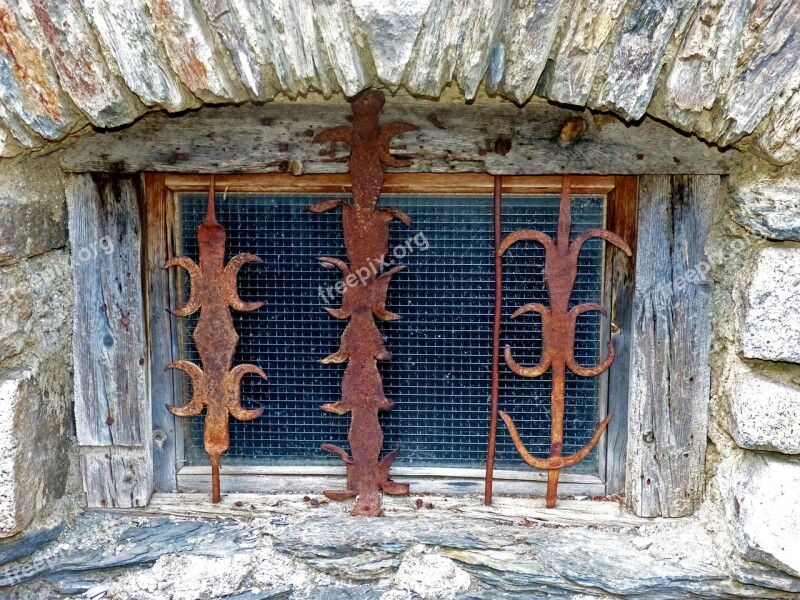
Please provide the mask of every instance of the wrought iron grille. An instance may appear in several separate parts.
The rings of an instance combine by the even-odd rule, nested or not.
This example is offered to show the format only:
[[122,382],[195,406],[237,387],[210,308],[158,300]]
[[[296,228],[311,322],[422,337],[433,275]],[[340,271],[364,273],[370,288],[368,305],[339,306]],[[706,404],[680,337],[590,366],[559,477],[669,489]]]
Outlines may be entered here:
[[[387,449],[400,442],[404,450],[394,465],[484,468],[488,430],[493,305],[494,301],[492,198],[488,195],[384,195],[381,203],[405,211],[415,220],[411,229],[393,225],[390,249],[406,245],[408,269],[395,275],[386,309],[402,314],[402,320],[379,325],[386,331],[393,361],[380,364],[387,397],[397,402],[393,411],[381,415]],[[321,365],[317,361],[337,349],[345,323],[326,316],[322,306],[338,306],[339,296],[325,302],[319,294],[340,280],[339,272],[321,270],[317,256],[345,256],[339,215],[332,213],[310,214],[308,204],[335,197],[330,194],[218,194],[217,217],[228,233],[228,255],[250,252],[264,258],[264,265],[247,265],[241,270],[239,289],[243,301],[266,301],[259,311],[234,314],[235,326],[241,337],[235,361],[257,364],[269,374],[269,382],[248,376],[242,383],[243,407],[264,409],[263,415],[254,421],[230,423],[231,441],[225,464],[268,465],[335,465],[319,445],[328,442],[347,448],[348,421],[318,410],[321,404],[339,400],[344,365]],[[537,244],[520,244],[509,250],[504,259],[504,302],[501,348],[510,342],[520,362],[536,363],[542,330],[537,318],[509,319],[516,306],[547,299],[543,278],[544,252]],[[500,407],[513,417],[530,450],[543,456],[549,452],[549,376],[529,381],[515,376],[501,362]],[[569,374],[567,380],[567,409],[565,417],[565,454],[578,450],[598,425],[599,383]],[[551,195],[527,196],[503,195],[503,235],[527,226],[555,235],[560,198]],[[602,297],[603,242],[593,239],[583,249],[572,303],[599,302]],[[177,253],[190,256],[197,255],[196,227],[205,214],[206,193],[187,193],[178,195]],[[595,313],[579,318],[575,354],[580,364],[595,364],[600,353],[600,320]],[[574,196],[573,201],[573,235],[604,224],[604,196]],[[202,417],[195,417],[187,425],[185,453],[188,464],[204,464]],[[496,470],[526,470],[505,431],[498,434]],[[195,321],[183,318],[179,344],[183,359],[199,360],[190,337]],[[596,474],[598,467],[597,450],[570,471]]]

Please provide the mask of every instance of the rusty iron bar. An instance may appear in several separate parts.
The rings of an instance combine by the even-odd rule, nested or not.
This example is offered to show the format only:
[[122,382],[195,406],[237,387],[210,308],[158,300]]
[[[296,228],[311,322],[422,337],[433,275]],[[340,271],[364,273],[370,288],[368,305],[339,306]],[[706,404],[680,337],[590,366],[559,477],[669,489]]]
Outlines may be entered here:
[[576,321],[579,315],[588,312],[598,312],[605,316],[607,312],[602,305],[592,303],[579,305],[569,309],[569,303],[577,274],[579,252],[584,243],[591,238],[601,238],[617,247],[630,257],[633,253],[623,239],[608,230],[596,228],[585,231],[570,243],[571,217],[570,177],[566,175],[563,179],[556,241],[540,231],[527,229],[514,232],[505,238],[498,249],[501,256],[513,245],[522,241],[532,241],[542,244],[545,249],[545,280],[550,304],[548,308],[540,304],[528,304],[513,312],[512,319],[527,313],[538,313],[542,320],[542,353],[539,365],[528,367],[518,364],[512,356],[510,346],[506,345],[504,354],[507,365],[517,375],[528,378],[541,377],[549,368],[552,372],[551,407],[551,439],[550,456],[544,459],[535,457],[526,449],[511,418],[503,410],[499,413],[506,425],[515,446],[524,461],[532,467],[548,471],[546,502],[548,508],[555,508],[560,469],[575,465],[586,457],[599,441],[613,415],[606,416],[591,439],[581,450],[570,456],[563,456],[566,369],[581,377],[597,377],[611,366],[615,355],[613,341],[609,341],[607,357],[596,366],[583,368],[574,358],[574,344]]
[[216,219],[215,208],[215,178],[211,177],[205,220],[198,226],[199,263],[184,256],[170,258],[162,268],[183,267],[190,275],[190,293],[186,305],[169,312],[180,317],[188,316],[200,309],[200,315],[192,336],[202,364],[202,368],[187,360],[171,362],[167,367],[181,370],[191,378],[193,393],[191,401],[182,407],[166,406],[172,414],[181,417],[197,416],[206,407],[204,430],[204,447],[210,459],[212,470],[212,503],[220,503],[220,456],[229,449],[229,415],[243,421],[255,419],[262,414],[262,409],[245,409],[241,404],[241,379],[246,374],[256,374],[266,379],[264,372],[255,365],[241,364],[231,368],[239,337],[234,327],[230,309],[241,311],[253,311],[262,306],[264,302],[244,302],[238,297],[237,280],[239,271],[245,263],[262,261],[259,257],[248,253],[239,254],[224,265],[226,232]]
[[322,444],[323,449],[339,456],[346,465],[347,481],[345,490],[326,490],[326,497],[339,501],[357,496],[356,505],[350,514],[354,516],[378,516],[382,513],[380,492],[395,495],[407,494],[410,486],[394,482],[388,477],[391,464],[399,453],[399,446],[382,458],[383,435],[378,415],[380,411],[390,411],[394,403],[386,398],[376,361],[391,359],[373,317],[386,321],[400,319],[397,315],[385,309],[386,297],[392,276],[406,267],[398,264],[381,273],[380,266],[384,264],[388,250],[390,222],[397,219],[410,227],[411,218],[399,210],[377,206],[384,180],[383,166],[406,167],[410,162],[394,158],[389,151],[390,140],[396,135],[416,129],[413,125],[400,122],[379,126],[379,116],[386,99],[380,91],[366,90],[352,100],[352,125],[329,129],[316,136],[315,142],[330,143],[329,156],[334,156],[337,141],[350,147],[349,168],[352,180],[353,202],[338,200],[323,201],[308,207],[312,212],[319,213],[341,208],[345,245],[349,264],[337,258],[320,257],[320,262],[340,268],[346,284],[340,309],[325,308],[336,319],[350,319],[342,336],[339,350],[321,361],[325,363],[348,363],[343,377],[341,398],[338,402],[322,405],[322,410],[339,415],[352,414],[348,438],[352,457],[343,448],[330,444]]
[[502,257],[499,250],[502,239],[502,176],[496,176],[494,180],[493,213],[494,241],[495,267],[495,299],[493,321],[492,359],[491,376],[490,421],[485,482],[484,504],[491,507],[493,494],[493,477],[496,448],[496,436],[498,420],[499,389],[500,349],[500,335],[502,312]]

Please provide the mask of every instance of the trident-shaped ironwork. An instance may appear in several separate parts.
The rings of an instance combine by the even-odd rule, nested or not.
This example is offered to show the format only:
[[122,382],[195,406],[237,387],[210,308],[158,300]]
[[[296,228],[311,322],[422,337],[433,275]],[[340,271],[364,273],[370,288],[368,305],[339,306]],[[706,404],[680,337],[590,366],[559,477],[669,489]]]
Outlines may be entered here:
[[557,237],[555,241],[543,232],[535,230],[520,230],[509,235],[501,243],[498,251],[501,256],[514,244],[521,241],[536,241],[545,247],[545,280],[550,303],[549,308],[537,303],[525,305],[514,312],[512,318],[531,312],[540,313],[542,321],[542,356],[538,365],[531,367],[520,366],[512,357],[510,346],[506,345],[504,354],[507,365],[515,374],[528,378],[538,377],[552,369],[551,410],[551,445],[549,458],[537,458],[526,449],[511,418],[504,412],[499,413],[506,424],[514,444],[524,461],[532,467],[548,471],[546,502],[548,508],[555,507],[560,469],[575,465],[586,457],[599,441],[613,415],[606,416],[591,439],[581,450],[570,456],[563,456],[565,389],[566,368],[581,377],[598,376],[610,367],[615,357],[613,341],[609,341],[607,358],[593,368],[578,365],[574,356],[574,344],[576,320],[583,313],[596,311],[605,316],[607,312],[603,306],[594,303],[578,305],[570,309],[569,304],[577,274],[579,253],[584,243],[591,238],[601,238],[619,248],[628,256],[632,256],[631,250],[622,238],[608,230],[600,229],[587,230],[570,243],[571,217],[570,178],[566,175],[563,179]]
[[190,276],[190,296],[185,306],[171,311],[175,316],[186,317],[200,310],[200,315],[192,336],[202,363],[202,368],[186,360],[173,361],[167,367],[181,370],[191,378],[193,393],[191,401],[182,407],[166,407],[175,416],[185,417],[198,415],[206,407],[204,435],[204,447],[210,458],[212,470],[212,503],[220,502],[220,456],[229,449],[229,414],[239,420],[251,420],[260,416],[263,410],[242,408],[240,386],[244,374],[256,374],[266,379],[264,372],[257,365],[241,364],[231,368],[239,337],[234,328],[230,308],[240,311],[253,311],[262,306],[263,302],[244,302],[238,296],[237,279],[240,268],[248,262],[263,262],[259,257],[246,253],[239,254],[224,265],[226,232],[217,221],[215,213],[215,181],[212,176],[205,219],[198,227],[199,263],[187,257],[174,257],[165,262],[164,269],[176,266],[186,269]]
[[395,218],[408,226],[412,223],[409,216],[396,209],[376,207],[384,181],[383,165],[402,167],[411,163],[391,157],[388,144],[393,136],[417,128],[407,123],[394,123],[379,127],[379,115],[385,101],[383,93],[367,89],[352,101],[352,125],[325,130],[314,141],[330,143],[333,155],[335,142],[343,142],[351,148],[349,161],[354,201],[332,200],[312,205],[309,210],[319,213],[342,208],[344,237],[349,263],[331,257],[320,257],[320,262],[339,267],[346,282],[341,309],[325,308],[335,319],[351,319],[342,335],[340,350],[320,362],[327,363],[349,362],[343,377],[341,401],[321,406],[324,411],[340,415],[351,412],[351,423],[348,438],[352,457],[341,447],[323,443],[322,448],[339,456],[347,466],[347,489],[324,491],[325,496],[334,500],[343,500],[358,496],[352,515],[377,516],[382,514],[380,492],[396,495],[408,494],[409,486],[391,481],[388,476],[391,464],[399,453],[399,446],[380,460],[383,437],[378,412],[391,410],[393,403],[385,397],[377,361],[391,359],[373,317],[386,321],[400,318],[385,309],[386,297],[391,277],[405,266],[397,265],[380,274],[379,270],[388,251],[389,225]]

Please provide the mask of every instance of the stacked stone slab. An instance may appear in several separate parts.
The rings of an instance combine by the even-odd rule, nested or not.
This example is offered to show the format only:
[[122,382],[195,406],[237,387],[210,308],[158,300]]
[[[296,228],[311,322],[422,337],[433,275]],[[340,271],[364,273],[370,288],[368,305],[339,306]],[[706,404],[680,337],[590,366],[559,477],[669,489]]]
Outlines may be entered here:
[[732,539],[739,552],[749,560],[770,565],[794,576],[800,576],[800,510],[798,506],[800,486],[800,327],[800,238],[800,180],[790,168],[783,173],[779,172],[744,181],[733,190],[733,209],[736,220],[746,229],[762,238],[751,259],[752,269],[745,278],[742,291],[738,349],[741,359],[732,361],[729,390],[730,406],[729,433],[737,448],[723,460],[717,475]]
[[69,253],[66,249],[66,211],[63,187],[57,161],[53,158],[25,158],[5,162],[0,170],[0,537],[12,535],[24,529],[38,513],[64,494],[70,463],[68,456],[72,442],[71,389],[71,277]]

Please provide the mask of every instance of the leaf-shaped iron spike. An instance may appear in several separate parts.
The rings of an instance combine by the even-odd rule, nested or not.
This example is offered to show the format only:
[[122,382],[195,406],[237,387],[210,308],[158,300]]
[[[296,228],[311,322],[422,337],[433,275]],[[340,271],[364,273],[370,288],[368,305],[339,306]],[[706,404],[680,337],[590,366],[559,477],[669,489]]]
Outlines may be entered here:
[[341,142],[351,145],[352,141],[352,127],[348,126],[342,126],[338,127],[327,129],[316,135],[313,141],[316,143]]
[[163,269],[167,269],[177,266],[184,268],[188,273],[190,277],[190,296],[186,304],[182,307],[174,309],[170,309],[169,312],[177,316],[183,317],[188,316],[196,312],[200,307],[200,301],[198,293],[197,293],[202,275],[199,267],[194,261],[187,257],[173,257],[165,262]]
[[507,236],[501,243],[498,249],[498,255],[503,256],[508,249],[513,245],[521,241],[534,241],[543,245],[548,253],[555,245],[553,239],[549,236],[537,230],[524,229],[515,232]]
[[581,234],[574,240],[570,246],[570,251],[577,261],[577,256],[585,242],[593,238],[600,238],[612,244],[624,252],[628,257],[632,257],[632,251],[626,242],[618,235],[608,230],[595,228],[587,230]]
[[386,310],[385,306],[388,287],[394,274],[405,269],[405,265],[399,265],[390,269],[378,277],[373,284],[375,287],[372,293],[373,302],[372,309],[373,314],[379,319],[385,321],[390,321],[399,320],[400,316],[390,311]]
[[346,278],[350,273],[350,269],[346,262],[340,259],[332,257],[324,256],[320,256],[317,260],[324,265],[331,265],[339,268],[342,273]]
[[550,358],[543,352],[542,356],[538,365],[531,367],[526,367],[521,365],[512,357],[510,345],[506,345],[504,351],[504,357],[508,367],[516,374],[522,377],[529,378],[533,378],[541,376],[550,368],[551,364]]
[[263,260],[258,256],[248,253],[240,253],[232,258],[225,267],[224,272],[224,284],[228,293],[228,305],[235,310],[242,312],[247,312],[255,310],[263,306],[264,302],[245,302],[240,299],[237,290],[238,275],[241,268],[248,263],[263,263]]
[[572,455],[564,457],[539,458],[531,454],[524,445],[512,420],[504,411],[499,411],[499,414],[505,423],[508,429],[515,447],[520,455],[526,463],[535,468],[546,470],[567,468],[581,462],[591,451],[597,444],[611,419],[613,415],[609,415],[603,420],[593,436],[582,449]]
[[379,479],[379,484],[382,491],[387,494],[392,495],[404,495],[409,493],[410,485],[394,482],[389,477],[389,471],[394,460],[399,456],[400,450],[400,446],[398,443],[393,450],[381,459],[378,465]]
[[310,211],[317,214],[327,212],[336,209],[340,207],[349,206],[349,203],[343,200],[339,199],[332,199],[313,204],[308,207]]
[[342,448],[333,444],[327,443],[321,444],[321,449],[330,452],[339,456],[342,461],[348,464],[352,463],[351,459],[347,452]]
[[[542,375],[550,368],[552,360],[550,353],[550,349],[548,344],[543,344],[542,356],[538,365],[531,367],[526,367],[521,365],[512,357],[510,345],[506,345],[504,355],[508,367],[517,375],[528,378],[538,377]],[[512,314],[512,318],[516,318],[523,314],[531,312],[535,312],[540,314],[542,319],[542,329],[544,333],[544,338],[548,337],[547,332],[550,326],[551,314],[549,309],[543,305],[538,303],[534,303],[525,305],[518,309]]]
[[379,210],[388,214],[394,219],[398,220],[408,227],[412,226],[412,219],[409,215],[402,211],[391,207],[386,207]]
[[265,380],[267,380],[266,374],[257,366],[250,364],[240,364],[235,367],[227,374],[225,383],[229,393],[229,398],[228,409],[231,415],[241,421],[246,421],[254,419],[258,417],[263,413],[263,409],[246,409],[241,406],[241,381],[244,375],[249,374],[253,374],[258,375]]
[[205,382],[205,375],[201,369],[195,364],[185,360],[175,361],[166,366],[167,369],[177,369],[182,371],[188,375],[192,382],[193,396],[190,402],[181,407],[176,407],[167,405],[167,410],[174,415],[184,417],[195,416],[202,412],[205,403],[203,390]]
[[[570,354],[567,360],[567,367],[575,374],[582,377],[592,377],[600,375],[610,367],[615,358],[615,350],[613,341],[608,341],[608,353],[605,359],[597,365],[593,367],[584,367],[578,364],[574,357],[574,352]],[[570,311],[570,315],[573,321],[581,314],[588,312],[596,311],[606,317],[608,311],[601,305],[593,303],[589,303],[576,306]]]
[[338,364],[346,362],[349,356],[345,351],[339,350],[325,358],[318,360],[322,364]]

